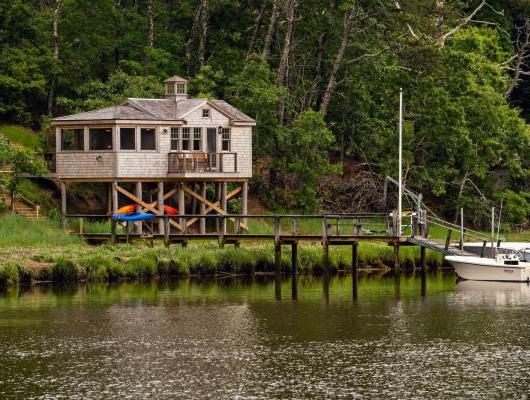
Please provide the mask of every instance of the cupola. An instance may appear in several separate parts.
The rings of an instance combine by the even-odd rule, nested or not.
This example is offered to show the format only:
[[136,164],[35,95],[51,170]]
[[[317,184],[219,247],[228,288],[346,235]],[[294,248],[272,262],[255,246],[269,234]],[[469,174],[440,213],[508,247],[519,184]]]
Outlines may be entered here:
[[170,78],[164,81],[165,89],[165,98],[172,100],[176,102],[182,100],[187,99],[187,87],[188,81],[185,79],[175,75]]

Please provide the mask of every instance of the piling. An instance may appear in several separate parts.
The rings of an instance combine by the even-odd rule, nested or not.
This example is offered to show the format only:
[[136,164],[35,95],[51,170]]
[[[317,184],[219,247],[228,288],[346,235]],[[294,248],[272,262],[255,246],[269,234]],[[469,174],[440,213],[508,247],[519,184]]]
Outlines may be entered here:
[[352,273],[356,272],[358,268],[358,243],[356,242],[352,244]]
[[291,266],[292,274],[295,275],[298,273],[298,244],[297,242],[293,242],[291,246]]
[[426,248],[422,246],[420,246],[420,265],[422,270],[425,270],[426,268]]
[[400,251],[399,246],[394,244],[393,251],[393,267],[396,271],[400,269]]
[[281,245],[280,243],[276,243],[275,246],[275,274],[278,278],[281,274]]

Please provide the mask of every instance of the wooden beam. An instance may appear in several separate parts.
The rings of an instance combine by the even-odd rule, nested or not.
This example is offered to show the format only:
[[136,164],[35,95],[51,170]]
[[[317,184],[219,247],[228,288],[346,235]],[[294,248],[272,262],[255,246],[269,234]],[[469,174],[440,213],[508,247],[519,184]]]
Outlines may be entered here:
[[[172,189],[172,190],[166,193],[163,197],[164,202],[176,193],[176,189]],[[149,203],[148,204],[152,207],[156,207],[158,203],[158,199],[157,201]],[[142,209],[142,213],[143,212],[147,211],[147,208]]]
[[[184,192],[195,198],[202,203],[208,206],[206,213],[212,210],[216,211],[220,215],[227,215],[226,211],[219,207],[219,202],[212,203],[205,198],[191,190],[185,185],[182,186]],[[234,196],[240,192],[242,188],[237,188],[228,195],[226,196],[226,200]],[[187,222],[187,227],[194,223],[198,220],[198,218],[194,218]],[[241,227],[246,230],[248,228],[243,223],[239,223]],[[229,220],[235,223],[235,218],[229,218]]]
[[[242,191],[241,187],[238,187],[231,192],[226,196],[227,200],[229,200],[237,195]],[[187,226],[190,226],[196,222],[197,222],[198,218],[193,218],[188,221]],[[205,211],[205,214],[207,214],[213,210],[215,209],[213,208],[208,206]],[[215,205],[218,208],[220,205],[220,201],[215,201],[217,202],[211,204]],[[246,229],[246,225],[242,223],[241,226],[245,229]],[[208,204],[204,203],[202,203],[206,205]]]
[[[129,192],[118,185],[116,184],[115,186],[117,191],[118,191],[130,199],[139,204],[143,207],[149,211],[153,212],[156,215],[163,215],[160,211],[153,207],[149,204],[144,202],[140,199]],[[172,220],[169,220],[169,223],[173,226],[180,230],[181,228],[179,224]]]

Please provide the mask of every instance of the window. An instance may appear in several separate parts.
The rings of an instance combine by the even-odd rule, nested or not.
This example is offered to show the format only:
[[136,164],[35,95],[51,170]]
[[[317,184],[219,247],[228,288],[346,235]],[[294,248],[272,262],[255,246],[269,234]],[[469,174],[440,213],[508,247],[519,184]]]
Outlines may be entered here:
[[111,128],[90,128],[89,131],[89,150],[113,150],[112,130]]
[[141,146],[141,150],[156,150],[156,129],[154,128],[141,128],[140,132]]
[[231,139],[230,128],[222,128],[221,133],[222,131],[221,145],[222,143],[222,151],[230,151],[231,147]]
[[61,150],[77,150],[84,151],[84,129],[80,128],[74,129],[61,129]]
[[196,151],[200,151],[202,148],[202,128],[192,128],[194,129],[193,144],[193,150]]
[[179,94],[185,94],[186,92],[186,85],[183,83],[177,83],[176,86],[176,93]]
[[189,128],[185,127],[187,128],[182,128],[182,150],[185,151],[189,151],[190,149],[190,128]]
[[166,84],[166,94],[171,94],[169,95],[175,94],[175,87],[173,83],[170,83]]
[[202,117],[205,118],[209,118],[210,116],[210,110],[208,109],[203,109],[202,112]]
[[180,129],[177,127],[172,127],[171,130],[171,150],[177,151],[180,149],[179,142],[179,134]]
[[135,139],[136,133],[136,129],[134,128],[120,128],[120,149],[123,150],[135,150],[136,146],[135,147],[136,137]]

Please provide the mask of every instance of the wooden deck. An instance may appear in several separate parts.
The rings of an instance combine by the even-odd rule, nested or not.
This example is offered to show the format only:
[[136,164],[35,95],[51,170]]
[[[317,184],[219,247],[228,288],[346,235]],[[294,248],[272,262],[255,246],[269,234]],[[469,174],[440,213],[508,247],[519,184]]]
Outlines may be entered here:
[[[397,235],[394,218],[390,214],[373,213],[367,214],[312,215],[246,215],[224,214],[194,215],[157,215],[151,221],[143,223],[143,229],[137,229],[138,223],[119,223],[109,215],[66,215],[65,219],[73,226],[69,231],[82,237],[91,243],[119,243],[137,240],[147,240],[152,246],[155,240],[163,241],[166,247],[176,244],[186,245],[192,241],[216,241],[221,247],[232,244],[238,246],[243,242],[266,242],[274,244],[277,270],[280,271],[282,245],[292,245],[293,262],[296,263],[297,246],[301,242],[322,244],[324,269],[329,261],[329,246],[352,246],[352,264],[357,266],[357,247],[360,242],[376,242],[394,247],[394,268],[399,269],[399,247],[404,246],[419,246],[421,250],[420,258],[422,267],[425,266],[425,250],[427,249],[449,255],[459,255],[472,256],[475,255],[461,249],[465,234],[476,239],[478,234],[485,247],[490,238],[482,234],[460,228],[460,242],[456,247],[451,241],[451,232],[456,230],[454,225],[446,223],[447,235],[445,242],[428,237],[428,220],[412,215],[403,223],[404,231]],[[87,219],[95,219],[109,230],[100,232],[85,231],[88,225],[83,222]],[[207,228],[205,233],[201,233],[191,225],[201,220]],[[437,220],[433,224],[441,226]]]

